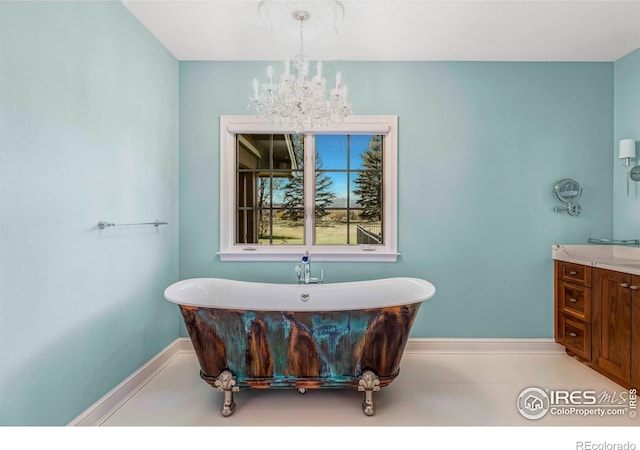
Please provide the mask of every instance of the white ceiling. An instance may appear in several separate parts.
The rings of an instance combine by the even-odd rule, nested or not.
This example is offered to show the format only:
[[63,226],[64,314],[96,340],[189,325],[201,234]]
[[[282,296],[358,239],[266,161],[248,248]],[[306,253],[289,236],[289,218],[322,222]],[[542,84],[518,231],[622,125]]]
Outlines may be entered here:
[[[442,1],[423,0],[395,1],[343,0],[344,19],[336,34],[319,37],[304,37],[305,55],[314,60],[391,60],[528,61],[614,61],[640,46],[640,1],[602,1],[584,0],[562,1],[481,0],[465,1],[454,0]],[[123,0],[124,6],[179,60],[279,60],[298,53],[299,37],[282,33],[274,34],[261,19],[258,10],[259,1],[239,0]]]

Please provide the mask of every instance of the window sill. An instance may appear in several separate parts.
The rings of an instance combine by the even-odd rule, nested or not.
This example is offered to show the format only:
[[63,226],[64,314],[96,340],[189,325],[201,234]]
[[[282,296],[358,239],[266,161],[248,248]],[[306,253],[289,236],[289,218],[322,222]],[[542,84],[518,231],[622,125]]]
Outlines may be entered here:
[[313,261],[324,262],[397,262],[397,259],[400,254],[383,248],[368,246],[354,246],[346,248],[338,248],[332,247],[308,249],[302,246],[298,248],[275,249],[267,246],[238,246],[228,250],[216,252],[221,261],[299,261],[303,254],[308,251]]

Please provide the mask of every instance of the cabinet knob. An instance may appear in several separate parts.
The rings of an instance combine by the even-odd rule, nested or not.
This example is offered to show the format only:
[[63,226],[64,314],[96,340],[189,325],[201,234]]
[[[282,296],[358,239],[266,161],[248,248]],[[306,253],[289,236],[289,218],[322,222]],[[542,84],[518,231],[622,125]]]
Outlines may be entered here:
[[629,286],[629,284],[625,283],[620,283],[620,286],[624,288],[628,288]]
[[572,303],[576,303],[577,301],[578,300],[574,298],[570,298],[569,301]]
[[570,271],[569,274],[572,275],[577,275],[577,272],[575,271]]
[[570,332],[569,334],[570,336],[575,338],[576,336],[577,338],[577,334],[574,332]]
[[640,287],[635,285],[631,285],[630,288],[630,289],[635,290],[639,290],[640,288]]

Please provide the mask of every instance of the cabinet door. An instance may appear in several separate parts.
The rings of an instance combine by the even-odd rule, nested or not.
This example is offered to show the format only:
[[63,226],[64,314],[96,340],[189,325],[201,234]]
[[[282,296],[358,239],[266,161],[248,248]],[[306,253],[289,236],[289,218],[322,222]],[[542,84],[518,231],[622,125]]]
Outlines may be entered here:
[[596,290],[597,288],[594,316],[594,328],[593,351],[594,361],[601,369],[615,377],[627,382],[631,380],[631,291],[631,275],[623,273],[599,269],[597,273]]
[[596,273],[596,292],[595,310],[593,315],[594,319],[593,357],[595,362],[601,369],[623,381],[630,382],[631,366],[630,338],[631,324],[631,276],[623,273],[600,269]]
[[640,388],[640,290],[640,276],[634,275],[632,277],[632,285],[635,288],[632,290],[631,303],[631,318],[632,322],[631,327],[631,349],[632,353],[631,358],[631,385],[637,388]]

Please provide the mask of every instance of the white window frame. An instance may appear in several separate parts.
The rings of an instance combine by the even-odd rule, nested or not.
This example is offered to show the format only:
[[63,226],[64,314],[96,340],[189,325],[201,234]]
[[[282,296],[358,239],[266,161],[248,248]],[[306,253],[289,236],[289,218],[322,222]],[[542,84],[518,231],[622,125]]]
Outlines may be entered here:
[[[312,245],[312,227],[305,226],[305,245],[291,245],[235,244],[236,197],[236,166],[235,135],[240,134],[274,134],[295,133],[295,130],[276,127],[267,120],[252,116],[220,116],[220,248],[218,254],[221,261],[298,261],[305,252],[309,252],[313,261],[338,261],[397,262],[397,209],[398,205],[397,190],[398,116],[350,116],[340,125],[328,129],[304,130],[304,135],[330,134],[377,134],[384,135],[383,166],[383,227],[384,245],[345,244],[341,245]],[[305,181],[315,176],[314,150],[305,152]],[[312,207],[307,200],[313,197],[313,183],[305,183],[305,221],[315,216]]]

